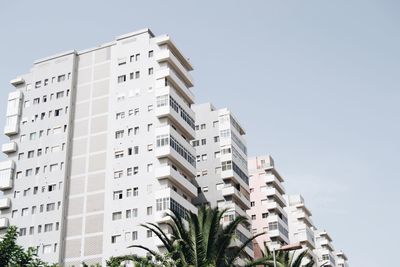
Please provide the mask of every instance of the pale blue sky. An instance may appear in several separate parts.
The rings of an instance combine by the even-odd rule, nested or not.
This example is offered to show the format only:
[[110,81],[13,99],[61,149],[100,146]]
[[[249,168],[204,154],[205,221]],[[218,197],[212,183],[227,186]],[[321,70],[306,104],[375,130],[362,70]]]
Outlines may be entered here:
[[34,60],[66,50],[89,48],[108,41],[121,34],[146,27],[151,28],[155,34],[169,33],[194,64],[197,102],[211,101],[217,106],[231,108],[247,130],[248,146],[252,155],[269,153],[273,155],[277,166],[286,179],[286,188],[291,193],[301,192],[312,210],[315,224],[331,233],[336,248],[345,250],[352,266],[372,267],[393,265],[400,237],[397,228],[399,221],[400,125],[399,121],[400,109],[400,2],[395,0],[379,0],[251,1],[37,1],[1,1],[0,6],[0,67],[0,94],[1,108],[0,125],[4,125],[6,97],[11,88],[7,81],[29,70]]

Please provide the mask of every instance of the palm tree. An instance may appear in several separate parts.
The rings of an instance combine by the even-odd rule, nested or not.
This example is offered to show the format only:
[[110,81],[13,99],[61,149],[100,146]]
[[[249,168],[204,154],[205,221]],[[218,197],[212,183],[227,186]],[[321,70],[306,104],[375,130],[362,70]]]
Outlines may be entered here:
[[[177,212],[167,216],[171,217],[172,223],[166,223],[172,231],[170,235],[162,230],[157,224],[149,223],[142,225],[144,227],[153,232],[162,242],[169,256],[174,260],[177,267],[233,267],[237,261],[244,253],[245,248],[260,234],[246,240],[239,247],[231,247],[232,242],[235,238],[237,229],[240,224],[248,223],[247,218],[242,216],[236,216],[234,220],[224,227],[221,223],[223,217],[227,210],[220,211],[218,208],[209,208],[204,206],[199,208],[198,215],[191,212],[186,216],[187,225],[182,218]],[[139,245],[133,245],[131,247],[144,249],[154,256],[159,255],[158,253],[143,246]],[[256,266],[260,261],[252,262],[248,257],[247,266]]]
[[[308,255],[308,251],[306,249],[296,256],[296,251],[292,252],[287,251],[283,250],[277,250],[275,253],[276,262],[276,266],[279,267],[313,267],[314,265],[314,260],[312,259],[305,265],[301,264],[303,259]],[[263,256],[261,261],[264,261],[264,264],[260,264],[267,267],[274,267],[274,257],[273,255],[267,246],[265,246],[265,249],[263,253]]]

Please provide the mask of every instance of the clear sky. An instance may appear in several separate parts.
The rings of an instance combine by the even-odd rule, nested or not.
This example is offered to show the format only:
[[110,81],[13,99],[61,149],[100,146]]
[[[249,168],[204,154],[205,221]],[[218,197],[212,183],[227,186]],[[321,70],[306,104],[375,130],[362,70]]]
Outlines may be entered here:
[[[191,60],[194,66],[195,91],[198,102],[212,101],[217,107],[228,107],[233,111],[247,130],[248,147],[251,155],[272,154],[279,170],[286,180],[286,188],[291,193],[301,193],[312,211],[315,225],[326,230],[333,236],[335,248],[345,250],[352,266],[374,267],[392,265],[397,258],[399,214],[400,132],[400,0],[382,0],[248,1],[45,1],[32,1],[1,1],[0,6],[0,102],[1,112],[0,125],[4,125],[7,93],[12,89],[8,82],[21,73],[28,72],[34,60],[67,50],[89,48],[108,41],[121,34],[149,26],[156,35],[166,33],[171,35],[179,47]],[[0,141],[5,142],[6,138],[2,136]]]

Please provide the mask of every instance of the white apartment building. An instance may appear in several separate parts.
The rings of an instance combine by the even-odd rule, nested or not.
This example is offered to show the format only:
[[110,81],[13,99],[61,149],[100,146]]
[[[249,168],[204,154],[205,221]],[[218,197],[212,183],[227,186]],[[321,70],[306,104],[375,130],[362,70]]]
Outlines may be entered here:
[[197,212],[196,207],[191,202],[197,195],[197,188],[192,183],[196,173],[196,153],[190,143],[195,137],[195,115],[191,107],[195,100],[191,90],[193,82],[190,72],[193,68],[168,35],[155,36],[148,28],[118,37],[113,41],[88,50],[67,52],[36,61],[29,72],[11,81],[15,89],[9,94],[4,132],[11,139],[1,149],[9,158],[0,164],[0,190],[4,192],[0,202],[0,232],[4,233],[9,225],[16,225],[20,230],[19,243],[25,247],[33,246],[38,248],[39,255],[44,261],[60,263],[64,266],[79,266],[82,260],[89,264],[102,263],[111,256],[145,252],[126,248],[133,244],[139,244],[155,249],[162,247],[158,239],[138,224],[149,222],[164,223],[166,210],[175,210],[182,214],[189,211]]
[[336,267],[337,267],[337,262],[335,252],[335,250],[332,244],[332,239],[330,235],[324,230],[319,230],[315,229],[314,231],[316,248],[315,248],[314,252],[317,258],[317,266]]
[[311,218],[312,214],[311,212],[305,204],[304,198],[300,195],[286,195],[285,198],[287,205],[285,209],[288,216],[289,236],[289,240],[290,244],[300,244],[303,248],[307,250],[309,254],[307,258],[303,260],[302,264],[305,265],[308,263],[311,258],[316,262],[317,258],[313,252],[315,248],[314,225]]
[[337,267],[347,267],[349,266],[347,260],[348,262],[348,258],[347,257],[343,251],[340,250],[335,252],[337,261]]
[[[213,207],[217,206],[221,209],[228,209],[223,221],[225,225],[233,220],[235,216],[239,215],[248,217],[246,212],[250,207],[249,182],[247,171],[247,149],[244,136],[245,132],[243,128],[231,112],[227,108],[217,109],[209,103],[192,106],[196,116],[196,138],[193,142],[193,145],[196,149],[197,172],[196,179],[196,184],[198,188],[198,198],[194,199],[195,205],[207,204]],[[247,225],[240,224],[237,230],[237,239],[232,246],[240,246],[243,241],[251,237],[250,227]],[[248,256],[253,257],[252,243],[245,248],[245,252]]]
[[[250,192],[251,208],[248,213],[252,220],[252,232],[256,234],[265,232],[266,234],[256,238],[257,243],[256,248],[263,250],[265,245],[272,249],[278,249],[283,245],[289,244],[289,231],[287,215],[285,210],[286,202],[284,198],[285,190],[282,184],[284,180],[275,167],[273,158],[270,156],[258,156],[253,158],[249,158],[248,164],[250,179]],[[259,255],[259,251],[254,253]]]

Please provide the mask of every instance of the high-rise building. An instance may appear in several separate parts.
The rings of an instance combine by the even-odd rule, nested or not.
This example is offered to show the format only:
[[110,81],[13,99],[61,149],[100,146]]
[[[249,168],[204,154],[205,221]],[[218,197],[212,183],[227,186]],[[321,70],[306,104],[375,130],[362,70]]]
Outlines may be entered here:
[[302,261],[302,264],[305,265],[312,259],[316,262],[316,258],[313,251],[315,248],[314,225],[311,219],[312,213],[305,204],[304,198],[300,195],[286,195],[285,197],[287,204],[285,210],[288,216],[289,236],[289,240],[290,244],[299,244],[305,249],[307,249],[308,253],[307,257]]
[[196,173],[196,159],[195,150],[189,142],[195,137],[194,113],[190,106],[194,103],[194,97],[190,89],[193,85],[191,64],[167,35],[155,36],[148,28],[118,37],[113,41],[88,50],[67,52],[36,61],[30,72],[10,81],[15,88],[9,95],[4,133],[9,137],[10,141],[2,146],[2,151],[8,155],[8,159],[0,164],[0,190],[4,191],[0,204],[0,230],[3,234],[9,225],[17,225],[20,230],[19,243],[26,247],[31,246],[38,248],[39,255],[44,261],[60,263],[64,266],[77,266],[83,261],[89,264],[100,263],[111,256],[145,252],[126,248],[133,244],[140,244],[153,249],[162,248],[157,238],[138,224],[149,222],[164,223],[166,210],[174,210],[182,215],[189,211],[196,212],[196,208],[191,202],[197,195],[197,188],[191,183]]
[[319,230],[315,229],[314,231],[316,248],[315,248],[314,252],[317,258],[317,266],[319,266],[336,267],[337,265],[336,259],[335,250],[332,244],[332,239],[330,235],[324,230]]
[[340,250],[335,252],[337,261],[337,267],[347,267],[349,266],[347,260],[348,262],[348,258],[347,257],[343,251]]
[[258,156],[253,158],[249,158],[248,164],[250,179],[250,191],[251,209],[247,212],[251,216],[252,224],[252,231],[254,234],[263,233],[267,233],[256,238],[256,242],[255,254],[259,257],[259,249],[263,250],[265,245],[271,249],[278,249],[283,245],[289,244],[288,222],[287,215],[285,210],[286,202],[284,198],[285,190],[282,184],[284,180],[275,167],[274,162],[271,156]]
[[[227,224],[233,220],[237,215],[248,217],[246,212],[250,207],[249,184],[249,180],[247,172],[247,149],[244,136],[245,132],[243,128],[231,112],[227,108],[217,109],[209,103],[192,106],[196,114],[196,138],[193,142],[197,156],[196,160],[197,168],[196,182],[198,189],[198,198],[194,199],[195,205],[207,204],[213,207],[217,207],[228,210],[225,215],[222,223]],[[250,229],[248,225],[240,224],[237,230],[236,236],[237,238],[233,246],[240,246],[244,241],[251,237]],[[248,256],[253,257],[252,244],[251,243],[244,249]]]

